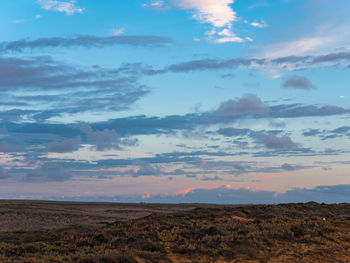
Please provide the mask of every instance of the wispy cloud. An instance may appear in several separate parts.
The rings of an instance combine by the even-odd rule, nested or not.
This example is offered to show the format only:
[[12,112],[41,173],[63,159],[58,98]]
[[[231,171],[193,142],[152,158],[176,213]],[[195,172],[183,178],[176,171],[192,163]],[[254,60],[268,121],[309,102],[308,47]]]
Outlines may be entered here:
[[151,8],[160,9],[164,7],[164,1],[162,0],[153,0],[148,3],[144,3],[142,6],[146,8]]
[[27,22],[27,20],[25,19],[19,19],[11,21],[11,23],[15,24],[19,24]]
[[39,5],[40,4],[43,9],[51,11],[55,11],[64,13],[67,15],[73,15],[77,13],[81,13],[80,14],[84,12],[85,8],[80,7],[77,5],[77,1],[73,0],[68,1],[48,0],[38,0]]
[[312,31],[308,34],[299,36],[298,35],[294,36],[293,35],[289,36],[287,40],[281,41],[276,40],[276,42],[266,46],[263,50],[261,55],[268,58],[272,58],[292,56],[319,56],[324,54],[338,52],[341,50],[345,52],[349,50],[350,25],[346,24],[339,24],[331,26],[325,25],[320,24],[316,30]]
[[173,42],[171,39],[167,37],[158,36],[150,35],[131,35],[127,36],[122,34],[124,30],[120,29],[114,33],[120,34],[118,35],[108,36],[102,37],[90,35],[78,35],[70,37],[63,37],[41,38],[33,40],[28,40],[24,39],[10,42],[0,42],[0,52],[22,52],[28,49],[53,48],[83,47],[90,48],[102,48],[102,47],[118,45],[135,46],[161,47]]
[[[115,110],[128,108],[131,104],[148,93],[144,85],[138,84],[138,74],[127,69],[104,69],[99,67],[81,68],[56,61],[49,57],[35,57],[30,59],[10,58],[0,58],[0,89],[1,97],[0,101],[7,100],[7,103],[13,101],[17,103],[23,102],[23,105],[17,105],[17,109],[33,110],[39,104],[46,107],[46,117],[58,114],[63,111],[72,113],[93,110],[102,110],[104,109]],[[21,95],[16,95],[12,92],[22,91]],[[17,111],[17,117],[22,115]],[[51,92],[50,96],[47,92]]]

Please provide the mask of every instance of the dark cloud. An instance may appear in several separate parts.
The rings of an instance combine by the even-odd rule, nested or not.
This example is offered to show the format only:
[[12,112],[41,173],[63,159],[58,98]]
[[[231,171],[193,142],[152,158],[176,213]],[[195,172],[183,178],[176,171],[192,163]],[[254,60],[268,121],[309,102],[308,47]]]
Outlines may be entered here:
[[333,139],[345,136],[349,136],[350,138],[350,127],[348,126],[344,126],[331,130],[322,130],[322,131],[318,129],[311,129],[304,132],[303,131],[303,135],[307,137],[310,136],[321,136],[319,137],[323,140]]
[[253,174],[260,173],[267,173],[269,174],[274,173],[289,172],[313,168],[317,166],[307,166],[303,165],[295,164],[284,163],[283,165],[272,166],[265,163],[264,164],[256,162],[220,161],[206,161],[205,164],[201,165],[204,170],[209,171],[215,171],[216,173],[220,173],[224,175],[244,176],[245,175],[255,173]]
[[97,131],[93,132],[88,135],[89,139],[95,143],[97,151],[101,151],[113,149],[120,150],[121,148],[119,144],[119,138],[117,134],[114,130],[110,130],[106,129],[102,131]]
[[345,62],[350,61],[350,52],[341,52],[339,53],[331,53],[326,55],[314,56],[291,56],[275,58],[245,58],[223,59],[210,59],[194,60],[171,65],[166,68],[168,72],[183,73],[195,71],[217,70],[221,70],[232,69],[243,67],[268,67],[275,66],[281,68],[299,68],[303,69],[309,67],[331,65],[336,65],[340,62]]
[[274,120],[270,120],[269,123],[270,126],[277,128],[283,128],[287,125],[286,124],[284,121],[280,120],[281,121]]
[[209,59],[195,60],[171,65],[168,67],[168,71],[173,72],[187,72],[196,71],[213,70],[217,70],[235,68],[242,66],[251,66],[253,63],[262,64],[265,62],[265,59],[245,59],[237,58],[239,59],[219,60],[213,59]]
[[52,152],[63,153],[72,152],[78,150],[80,146],[81,142],[81,138],[79,136],[78,138],[72,139],[67,139],[60,141],[55,141],[51,143],[47,146],[47,151]]
[[292,88],[296,89],[309,90],[315,88],[315,87],[308,78],[304,77],[305,76],[294,75],[292,76],[291,76],[284,81],[283,86],[285,88]]
[[242,188],[238,189],[234,189],[224,186],[213,189],[196,189],[185,194],[181,195],[154,195],[147,198],[143,196],[119,196],[109,197],[105,196],[85,197],[47,197],[47,199],[71,201],[98,201],[129,202],[170,203],[198,203],[221,204],[267,204],[309,202],[309,201],[313,201],[321,203],[339,203],[350,202],[350,185],[337,185],[333,186],[318,186],[312,189],[298,188],[290,190],[283,194],[275,192]]
[[57,181],[55,182],[62,182],[67,181],[72,179],[72,174],[68,171],[61,166],[63,165],[59,165],[48,163],[44,163],[41,167],[27,173],[23,179],[24,181],[29,182],[38,182],[40,183]]
[[229,116],[245,114],[260,114],[266,112],[268,108],[268,106],[264,104],[260,98],[253,94],[247,94],[240,98],[227,100],[221,103],[218,109],[212,112],[213,115],[225,116]]
[[[99,111],[103,110],[116,111],[128,109],[130,105],[149,93],[147,87],[138,83],[139,74],[137,70],[133,71],[127,70],[127,66],[123,66],[118,69],[105,69],[97,67],[83,68],[77,67],[56,61],[49,57],[22,58],[12,58],[0,57],[0,92],[2,92],[0,102],[3,106],[11,101],[15,101],[17,105],[16,109],[5,111],[0,114],[4,120],[18,118],[22,115],[26,118],[30,118],[39,121],[66,113],[70,114],[94,110]],[[46,110],[32,110],[38,107],[38,105]],[[21,95],[14,94],[13,91],[21,91]],[[51,92],[50,96],[47,92]]]
[[318,129],[310,129],[308,130],[304,132],[303,131],[303,135],[307,137],[311,137],[316,136],[322,134],[322,133],[323,132]]
[[247,135],[252,132],[250,129],[246,129],[232,128],[222,128],[217,131],[218,134],[228,137],[234,137]]
[[270,117],[281,118],[293,118],[306,117],[327,116],[338,115],[350,113],[350,109],[337,106],[333,105],[325,105],[321,106],[315,105],[290,104],[280,104],[282,105],[272,106],[271,105],[269,113]]
[[285,135],[286,136],[277,136],[273,134],[259,133],[258,133],[254,135],[254,137],[257,143],[259,143],[263,144],[266,148],[273,149],[290,149],[297,148],[298,144],[294,142],[293,142],[291,138]]
[[173,43],[172,39],[167,37],[157,36],[152,35],[116,36],[111,36],[101,37],[89,35],[79,35],[71,37],[61,37],[41,38],[34,40],[21,40],[9,42],[0,42],[0,52],[22,52],[26,50],[40,49],[47,48],[64,48],[75,47],[96,48],[100,48],[108,46],[122,45],[133,46],[160,47]]
[[[161,70],[156,70],[151,67],[139,63],[133,64],[125,64],[116,69],[104,69],[99,67],[83,68],[76,67],[55,61],[48,57],[39,57],[27,59],[1,57],[0,62],[0,90],[6,92],[7,96],[1,98],[0,102],[23,104],[12,111],[8,110],[0,113],[3,120],[18,120],[20,115],[24,119],[31,119],[37,121],[44,121],[51,117],[59,116],[65,113],[71,114],[93,110],[98,111],[106,110],[111,111],[127,110],[132,104],[149,93],[148,87],[138,83],[139,77],[145,74],[152,75],[167,71]],[[206,113],[189,114],[185,116],[169,116],[170,121],[174,122],[178,119],[187,118],[188,126],[195,117],[197,122],[215,123],[216,118],[218,124],[225,119],[237,119],[239,115],[259,115],[263,117],[285,117],[322,116],[348,113],[350,109],[329,105],[322,106],[297,104],[291,105],[283,104],[269,107],[255,95],[249,94],[242,97],[222,102],[217,109]],[[41,93],[34,96],[13,94],[9,98],[8,91],[19,90],[23,92],[31,92],[35,91]],[[45,105],[46,110],[42,111],[32,109],[38,104]],[[57,95],[47,95],[49,89],[58,92]],[[16,77],[21,74],[21,78]]]
[[[94,145],[100,150],[113,149],[119,149],[123,146],[132,146],[138,142],[131,136],[140,135],[163,134],[176,135],[178,131],[182,131],[197,130],[202,131],[202,135],[207,137],[212,134],[203,132],[205,128],[214,125],[223,124],[227,125],[238,121],[242,119],[299,118],[308,117],[337,115],[350,113],[350,109],[329,105],[323,106],[295,104],[285,104],[274,106],[270,106],[262,102],[258,97],[251,95],[247,95],[242,97],[226,101],[222,103],[215,109],[211,111],[161,117],[134,116],[109,120],[104,122],[96,122],[89,125],[83,124],[53,124],[33,122],[34,123],[17,123],[3,121],[3,126],[7,128],[9,135],[1,140],[0,150],[7,151],[18,151],[24,148],[17,148],[20,144],[18,139],[21,138],[26,144],[33,145],[52,144],[51,147],[59,147],[58,144],[73,138],[82,137],[82,143]],[[227,137],[238,136],[248,136],[257,142],[271,149],[290,149],[297,145],[288,137],[279,134],[283,131],[252,131],[248,129],[226,128],[220,128],[217,133]],[[340,135],[340,132],[348,132],[348,127],[341,127],[326,135]],[[29,114],[28,112],[14,111],[11,116],[19,116]],[[309,135],[319,133],[319,131],[305,131],[304,135]],[[73,148],[76,148],[77,143],[69,142]],[[67,148],[69,143],[65,142]],[[83,131],[82,127],[88,130]]]
[[23,152],[25,149],[26,148],[24,143],[23,142],[19,140],[16,142],[15,143],[14,138],[12,138],[8,141],[4,140],[0,140],[0,152],[12,153],[15,152]]
[[312,63],[314,64],[321,63],[338,62],[345,61],[349,61],[350,59],[350,52],[341,52],[337,53],[332,53],[324,55],[313,57]]
[[113,150],[121,150],[123,145],[124,146],[133,146],[137,145],[138,140],[137,139],[133,139],[127,138],[121,139],[118,135],[115,130],[111,130],[105,129],[104,130],[91,132],[87,134],[88,142],[92,143],[94,144],[97,151]]
[[7,179],[8,177],[7,171],[0,166],[0,180],[3,179]]
[[341,134],[345,134],[349,132],[350,132],[350,127],[348,126],[343,126],[341,127],[340,127],[329,132],[332,132],[330,133]]
[[237,76],[235,74],[229,73],[228,74],[224,74],[220,75],[221,78],[230,79],[234,78]]
[[149,176],[158,176],[162,175],[162,172],[159,167],[152,165],[151,165],[147,163],[141,163],[143,164],[139,164],[138,169],[137,171],[133,170],[130,172],[132,177]]
[[206,176],[203,177],[199,180],[204,181],[222,181],[223,179],[221,177],[217,176],[212,177]]
[[[252,153],[252,156],[255,157],[285,157],[304,156],[310,156],[329,155],[323,152],[316,152],[310,148],[304,148],[298,147],[300,148],[279,148],[272,150],[256,152]],[[339,154],[338,150],[336,154]],[[330,154],[335,154],[334,152]]]

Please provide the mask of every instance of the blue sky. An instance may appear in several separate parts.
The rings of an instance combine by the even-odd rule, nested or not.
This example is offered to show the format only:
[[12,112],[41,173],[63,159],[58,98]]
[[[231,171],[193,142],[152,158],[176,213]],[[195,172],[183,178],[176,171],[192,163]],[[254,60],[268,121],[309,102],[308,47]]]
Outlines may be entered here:
[[350,185],[349,169],[350,123],[349,89],[350,47],[349,1],[309,0],[235,0],[146,0],[124,1],[62,0],[2,0],[0,11],[0,121],[0,198],[174,202],[195,202],[234,203],[308,201],[340,202],[349,201]]

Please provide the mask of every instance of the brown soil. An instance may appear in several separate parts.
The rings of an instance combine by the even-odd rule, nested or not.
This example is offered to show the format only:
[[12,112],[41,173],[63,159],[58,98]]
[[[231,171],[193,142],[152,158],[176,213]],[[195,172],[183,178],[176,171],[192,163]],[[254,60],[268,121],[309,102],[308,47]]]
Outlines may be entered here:
[[142,218],[155,213],[161,214],[166,213],[174,213],[193,209],[196,206],[190,205],[172,205],[150,204],[128,204],[106,203],[61,202],[41,201],[0,200],[0,231],[30,230],[34,230],[56,228],[70,225],[83,224],[108,223],[119,220],[123,221],[126,220]]

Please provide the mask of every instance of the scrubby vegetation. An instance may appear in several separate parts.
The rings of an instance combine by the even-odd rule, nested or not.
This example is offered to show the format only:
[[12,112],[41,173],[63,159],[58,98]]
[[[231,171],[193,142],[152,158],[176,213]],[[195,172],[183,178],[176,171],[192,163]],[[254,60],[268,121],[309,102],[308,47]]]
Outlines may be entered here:
[[58,229],[35,231],[23,231],[0,233],[0,262],[79,262],[83,263],[115,262],[126,263],[149,262],[283,262],[350,262],[350,204],[329,205],[312,203],[300,204],[245,206],[229,206],[205,207],[197,208],[191,211],[174,214],[156,214],[140,219],[101,225],[85,225],[74,226]]

